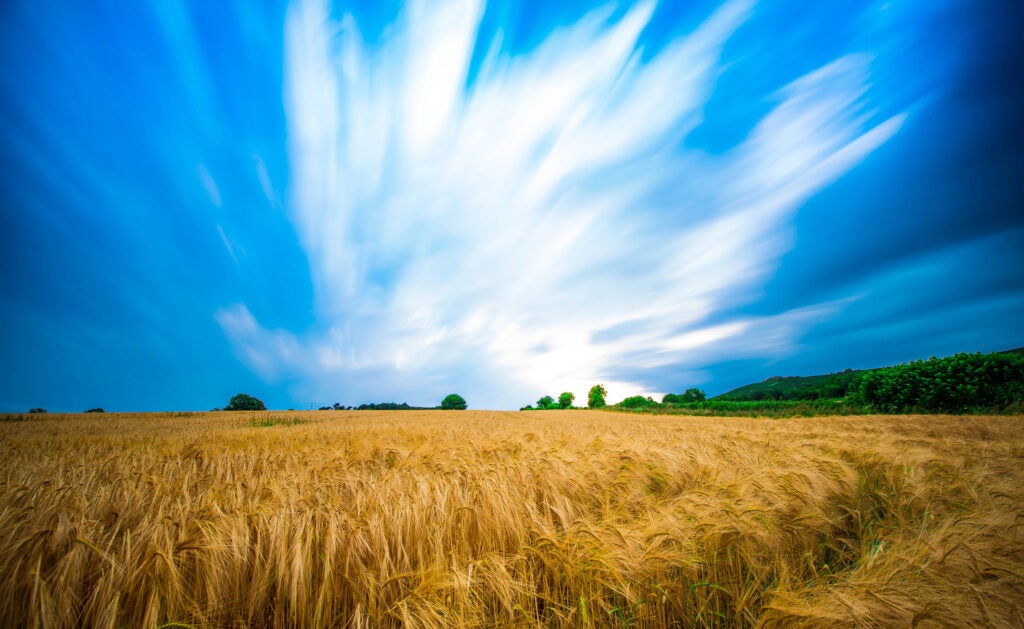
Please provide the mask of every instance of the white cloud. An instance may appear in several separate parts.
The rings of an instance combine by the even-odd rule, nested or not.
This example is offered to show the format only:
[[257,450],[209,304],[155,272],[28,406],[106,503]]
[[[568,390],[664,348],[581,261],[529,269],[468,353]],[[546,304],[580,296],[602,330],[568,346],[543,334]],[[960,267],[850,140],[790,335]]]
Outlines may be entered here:
[[219,188],[209,171],[204,164],[199,164],[197,168],[197,175],[212,204],[216,207],[222,207],[222,199]]
[[[468,88],[466,74],[483,8],[479,0],[413,2],[376,48],[365,45],[352,18],[333,20],[323,0],[301,0],[288,10],[285,41],[291,192],[286,207],[310,263],[318,325],[307,331],[266,330],[242,304],[218,312],[218,320],[245,362],[267,379],[286,374],[302,382],[299,394],[323,401],[398,399],[429,404],[456,387],[476,406],[515,407],[542,393],[570,390],[583,400],[590,385],[604,381],[612,399],[649,391],[644,382],[615,379],[614,374],[669,365],[698,370],[701,361],[725,355],[769,355],[793,347],[803,329],[839,307],[831,304],[768,318],[721,319],[723,311],[754,296],[788,247],[787,222],[800,203],[855,165],[899,128],[902,117],[871,127],[864,103],[870,57],[846,56],[790,84],[776,96],[779,103],[740,145],[719,158],[679,148],[679,140],[699,124],[719,72],[722,46],[754,9],[751,1],[728,1],[694,32],[643,60],[637,41],[652,15],[653,3],[641,3],[613,23],[601,12],[554,33],[531,52],[510,57],[495,44]],[[673,188],[690,190],[701,203],[700,211],[659,201],[658,191]],[[633,328],[618,335],[601,333],[633,321]]]

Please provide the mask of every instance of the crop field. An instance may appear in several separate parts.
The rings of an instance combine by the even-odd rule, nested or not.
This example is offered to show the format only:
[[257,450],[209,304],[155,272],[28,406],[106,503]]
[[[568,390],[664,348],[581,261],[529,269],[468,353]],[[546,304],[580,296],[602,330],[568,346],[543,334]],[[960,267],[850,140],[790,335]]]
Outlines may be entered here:
[[0,608],[4,627],[372,627],[1024,626],[1024,416],[859,416],[771,419],[637,415],[591,411],[497,412],[321,412],[8,416],[0,425]]

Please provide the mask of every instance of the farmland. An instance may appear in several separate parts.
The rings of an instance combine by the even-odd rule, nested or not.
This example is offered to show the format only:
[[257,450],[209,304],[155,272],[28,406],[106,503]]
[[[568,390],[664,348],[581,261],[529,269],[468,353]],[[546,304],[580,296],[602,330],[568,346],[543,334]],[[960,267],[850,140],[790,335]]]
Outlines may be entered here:
[[368,411],[9,416],[0,425],[0,604],[8,626],[69,627],[502,627],[874,626],[1024,626],[1024,418],[1017,416],[856,416],[785,419],[659,416],[569,410],[519,413],[479,411]]

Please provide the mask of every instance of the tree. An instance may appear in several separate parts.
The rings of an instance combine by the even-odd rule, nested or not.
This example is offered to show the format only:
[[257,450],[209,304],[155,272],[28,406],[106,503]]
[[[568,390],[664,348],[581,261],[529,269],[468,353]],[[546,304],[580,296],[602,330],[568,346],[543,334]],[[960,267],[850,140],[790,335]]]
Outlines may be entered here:
[[44,408],[31,408],[28,412],[31,414],[45,414],[49,412]]
[[600,408],[606,406],[605,398],[607,394],[607,390],[601,383],[591,388],[588,393],[588,407],[593,408]]
[[463,397],[454,393],[446,396],[441,403],[441,409],[448,410],[466,410],[467,407],[467,403]]
[[620,402],[619,406],[626,408],[643,408],[657,406],[657,403],[650,397],[645,397],[637,395],[629,397]]
[[700,389],[694,388],[690,388],[685,390],[681,397],[680,401],[687,403],[694,403],[706,401],[706,393]]
[[537,401],[537,407],[543,409],[547,409],[555,407],[555,402],[553,398],[549,395],[545,395]]
[[559,407],[563,409],[570,408],[572,404],[575,399],[575,395],[570,392],[563,392],[559,397],[558,403]]
[[91,408],[87,410],[84,411],[84,413],[105,413],[105,410],[101,407],[97,407],[95,408]]
[[260,400],[254,397],[244,393],[239,393],[231,398],[230,403],[223,409],[226,411],[259,411],[266,410],[264,403]]

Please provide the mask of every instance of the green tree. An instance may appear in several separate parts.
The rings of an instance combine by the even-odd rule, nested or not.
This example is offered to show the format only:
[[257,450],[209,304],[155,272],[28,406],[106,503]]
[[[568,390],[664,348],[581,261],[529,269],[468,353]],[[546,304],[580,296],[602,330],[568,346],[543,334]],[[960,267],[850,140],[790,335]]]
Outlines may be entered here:
[[600,408],[606,406],[606,399],[607,391],[603,384],[598,384],[591,388],[588,393],[588,408]]
[[446,396],[441,403],[441,408],[445,410],[466,410],[467,406],[467,403],[463,397],[454,393]]
[[575,395],[570,392],[564,392],[560,394],[558,402],[559,407],[563,409],[570,408],[572,404],[575,399]]
[[951,357],[920,360],[887,368],[873,370],[862,375],[855,398],[877,412],[964,412],[976,409],[994,411],[1018,409],[1024,404],[1024,356],[1012,353],[990,354],[957,354]]
[[95,408],[91,408],[87,410],[84,411],[84,413],[105,413],[105,410],[101,407],[97,407]]
[[657,406],[657,403],[651,398],[637,395],[629,397],[620,402],[619,406],[626,408],[641,408]]
[[700,389],[694,388],[687,388],[680,397],[680,401],[686,403],[694,403],[706,401],[706,393]]
[[546,409],[555,407],[555,402],[552,396],[546,395],[538,399],[537,403],[538,408]]
[[244,393],[239,393],[231,398],[230,403],[223,409],[226,411],[259,411],[266,410],[264,403],[260,400],[254,397]]

